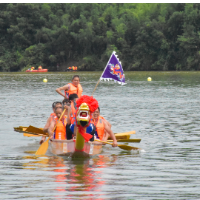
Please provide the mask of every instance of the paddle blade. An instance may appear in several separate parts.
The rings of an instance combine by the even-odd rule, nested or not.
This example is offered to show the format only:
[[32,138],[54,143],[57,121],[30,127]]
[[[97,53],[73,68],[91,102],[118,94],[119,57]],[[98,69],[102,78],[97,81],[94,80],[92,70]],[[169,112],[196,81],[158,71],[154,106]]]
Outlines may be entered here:
[[[129,146],[127,145],[118,145],[118,147],[124,150],[129,150],[127,151],[134,150],[140,150],[141,148]],[[99,140],[94,139],[96,140],[93,141],[102,142],[103,143],[112,145],[112,143],[107,142]]]
[[118,147],[124,150],[130,151],[131,150],[139,150],[140,148],[130,146],[126,145],[118,145]]
[[23,133],[23,136],[28,137],[39,137],[39,135],[27,133]]
[[48,145],[48,143],[50,138],[49,137],[46,141],[41,144],[39,148],[36,152],[35,155],[45,155],[48,148],[49,143]]
[[35,127],[30,125],[26,130],[28,132],[36,133],[41,134],[48,136],[46,133],[44,133],[42,129]]
[[[140,143],[141,139],[117,139],[117,142],[121,142],[134,143]],[[113,140],[106,140],[109,142],[113,142]]]
[[134,134],[137,132],[134,131],[130,131],[128,132],[120,133],[116,133],[115,136],[122,136]]
[[[120,133],[116,133],[115,136],[117,140],[120,139],[129,139],[131,135],[137,133],[134,131],[130,131],[128,132]],[[112,138],[109,137],[108,139],[110,140]]]

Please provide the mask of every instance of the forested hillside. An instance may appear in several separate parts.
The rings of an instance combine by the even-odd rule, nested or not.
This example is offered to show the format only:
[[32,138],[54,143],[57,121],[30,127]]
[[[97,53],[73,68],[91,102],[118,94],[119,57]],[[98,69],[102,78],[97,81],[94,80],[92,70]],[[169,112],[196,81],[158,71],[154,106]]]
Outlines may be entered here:
[[83,70],[103,70],[113,50],[117,52],[122,63],[124,70],[200,70],[200,4],[159,4],[154,4],[0,4],[0,71],[19,71],[25,67],[35,66],[36,68],[40,65],[51,70],[56,70],[57,64],[68,67],[72,64],[76,65]]

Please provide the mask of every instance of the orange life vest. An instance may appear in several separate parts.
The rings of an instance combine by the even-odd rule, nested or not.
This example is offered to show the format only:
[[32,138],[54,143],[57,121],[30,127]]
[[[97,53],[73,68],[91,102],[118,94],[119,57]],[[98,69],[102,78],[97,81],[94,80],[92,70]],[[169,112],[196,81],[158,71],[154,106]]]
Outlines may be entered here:
[[100,115],[96,124],[93,119],[91,122],[92,123],[95,125],[98,136],[100,140],[102,140],[104,135],[104,131],[105,127],[103,122],[104,118],[101,116]]
[[60,121],[56,120],[57,125],[56,128],[56,129],[54,133],[55,135],[55,139],[62,140],[68,139],[66,137],[66,130],[67,120],[65,119],[67,119],[66,115],[62,121],[58,120]]
[[55,113],[51,113],[50,115],[51,119],[50,117],[50,122],[53,120],[57,121],[57,117]]
[[68,97],[72,94],[74,94],[74,93],[78,95],[79,99],[81,97],[83,89],[82,88],[80,84],[79,83],[77,87],[76,87],[71,83],[69,83],[70,87],[70,89],[66,91],[65,92],[65,96],[67,93]]
[[69,67],[69,69],[72,69],[72,67]]

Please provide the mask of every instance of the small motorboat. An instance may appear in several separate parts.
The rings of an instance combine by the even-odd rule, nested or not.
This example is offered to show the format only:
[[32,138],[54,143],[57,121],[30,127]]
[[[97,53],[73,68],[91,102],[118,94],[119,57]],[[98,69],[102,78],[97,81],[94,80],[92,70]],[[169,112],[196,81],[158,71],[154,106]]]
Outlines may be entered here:
[[28,70],[25,71],[28,72],[48,72],[48,69],[42,69],[32,70],[28,69]]

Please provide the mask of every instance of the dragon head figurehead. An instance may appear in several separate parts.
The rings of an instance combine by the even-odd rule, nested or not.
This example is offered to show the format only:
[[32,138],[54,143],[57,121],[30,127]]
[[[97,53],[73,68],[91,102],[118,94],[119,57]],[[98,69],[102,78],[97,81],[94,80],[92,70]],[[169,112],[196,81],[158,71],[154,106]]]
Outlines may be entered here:
[[76,103],[77,103],[76,108],[77,106],[76,121],[77,126],[81,125],[79,126],[85,127],[89,126],[89,123],[91,118],[91,114],[97,109],[99,105],[97,100],[91,96],[83,95],[78,99]]
[[76,124],[78,128],[78,130],[85,139],[88,140],[85,136],[87,134],[85,128],[89,126],[92,113],[99,107],[98,102],[96,99],[91,96],[83,95],[77,100],[76,105],[77,109],[76,116]]
[[90,119],[90,114],[89,105],[88,107],[87,103],[82,103],[77,111],[76,117],[76,121],[78,126],[81,125],[83,127],[87,127],[89,125]]

